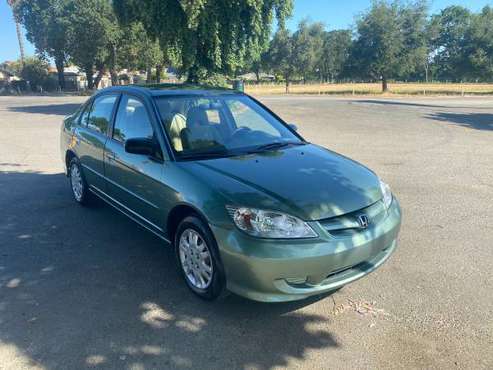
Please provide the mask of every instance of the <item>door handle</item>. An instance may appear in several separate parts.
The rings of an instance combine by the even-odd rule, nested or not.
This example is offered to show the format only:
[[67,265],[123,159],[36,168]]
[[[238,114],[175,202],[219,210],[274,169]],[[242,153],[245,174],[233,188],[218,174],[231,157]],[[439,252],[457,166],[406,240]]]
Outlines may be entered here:
[[114,160],[116,159],[116,155],[113,153],[106,153],[106,157],[109,161]]

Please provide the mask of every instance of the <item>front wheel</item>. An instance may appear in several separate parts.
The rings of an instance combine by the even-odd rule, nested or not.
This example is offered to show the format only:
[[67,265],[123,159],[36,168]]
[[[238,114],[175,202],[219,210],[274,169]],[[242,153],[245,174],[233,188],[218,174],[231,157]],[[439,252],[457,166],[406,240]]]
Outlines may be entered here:
[[178,264],[182,275],[188,287],[201,298],[209,300],[213,300],[220,296],[223,292],[225,287],[223,270],[215,240],[211,232],[205,223],[197,217],[192,216],[184,219],[179,225],[175,237],[174,246]]
[[78,159],[74,157],[70,162],[69,167],[69,179],[73,196],[76,202],[82,205],[88,205],[90,196],[87,184],[84,177],[80,163]]

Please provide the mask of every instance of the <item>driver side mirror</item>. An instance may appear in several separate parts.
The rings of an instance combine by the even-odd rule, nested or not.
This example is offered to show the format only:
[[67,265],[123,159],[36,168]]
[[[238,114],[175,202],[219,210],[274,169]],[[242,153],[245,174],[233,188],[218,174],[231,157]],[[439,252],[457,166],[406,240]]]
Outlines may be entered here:
[[292,130],[297,131],[298,131],[298,126],[296,124],[292,123],[290,123],[289,126]]
[[159,153],[159,148],[156,143],[153,139],[145,138],[131,138],[126,140],[124,144],[125,151],[129,153],[136,154],[152,156],[155,156],[158,151]]

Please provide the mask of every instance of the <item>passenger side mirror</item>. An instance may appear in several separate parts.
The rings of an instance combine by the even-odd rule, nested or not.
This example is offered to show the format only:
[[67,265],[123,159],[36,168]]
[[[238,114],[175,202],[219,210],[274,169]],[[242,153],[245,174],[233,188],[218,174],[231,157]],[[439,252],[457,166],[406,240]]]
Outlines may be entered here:
[[292,130],[297,131],[298,131],[298,126],[296,124],[292,123],[290,123],[289,126]]
[[158,150],[158,147],[153,139],[145,138],[131,138],[126,140],[124,144],[125,151],[129,153],[136,154],[146,155],[151,156],[155,155]]

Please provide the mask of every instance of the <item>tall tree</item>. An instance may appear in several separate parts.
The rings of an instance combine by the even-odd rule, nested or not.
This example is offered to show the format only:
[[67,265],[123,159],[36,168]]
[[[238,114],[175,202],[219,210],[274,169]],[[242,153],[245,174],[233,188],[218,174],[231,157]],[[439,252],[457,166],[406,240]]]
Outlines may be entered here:
[[388,91],[388,80],[416,68],[417,50],[408,48],[416,43],[415,36],[411,30],[421,24],[427,15],[420,10],[423,5],[422,1],[404,4],[399,1],[389,2],[381,0],[375,0],[369,10],[357,20],[357,37],[353,45],[352,51],[353,65],[357,67],[358,74],[362,76],[368,76],[375,79],[380,78],[382,82],[382,92]]
[[18,40],[20,53],[20,59],[22,64],[24,64],[25,57],[24,46],[24,41],[22,33],[21,28],[19,17],[16,13],[15,11],[15,7],[17,2],[16,0],[7,0],[7,2],[11,7],[13,9],[14,15],[14,20],[16,27],[16,32]]
[[427,36],[428,18],[428,7],[426,1],[419,0],[413,4],[402,7],[400,11],[401,25],[403,36],[404,50],[406,51],[404,56],[405,62],[401,64],[400,77],[406,79],[410,76],[422,73],[423,69],[427,77],[428,62],[429,60],[429,40]]
[[464,46],[465,44],[465,54],[468,55],[468,60],[470,67],[470,75],[478,79],[490,81],[493,79],[493,7],[487,6],[478,14],[473,15],[470,28],[466,31]]
[[155,36],[159,39],[162,49],[172,54],[177,58],[182,69],[188,72],[188,79],[195,82],[205,73],[221,73],[232,74],[245,65],[246,61],[258,59],[268,43],[272,23],[275,15],[281,27],[292,8],[292,0],[239,0],[235,1],[225,0],[202,0],[198,1],[184,0],[123,0],[113,3],[121,21],[125,23],[130,23],[134,21],[141,21],[151,36]]
[[299,24],[297,31],[292,35],[293,49],[293,55],[297,73],[303,78],[303,82],[306,83],[307,77],[310,75],[314,74],[317,62],[319,58],[323,42],[322,36],[324,32],[323,25],[320,23],[316,23],[310,24],[306,19]]
[[351,30],[335,30],[333,31],[325,32],[323,38],[323,42],[319,59],[317,64],[323,81],[333,81],[340,78],[347,64],[351,48],[352,39]]
[[287,29],[281,27],[275,34],[271,42],[268,54],[268,62],[271,69],[274,73],[282,76],[285,82],[286,93],[289,93],[289,87],[292,79],[296,72],[296,64],[294,43],[293,38]]
[[157,40],[153,40],[147,33],[141,22],[135,22],[122,27],[122,37],[119,43],[118,49],[119,51],[118,65],[123,68],[132,69],[146,70],[148,72],[147,81],[151,82],[151,68],[157,66],[162,65],[164,61],[164,57]]
[[261,75],[262,71],[265,72],[269,70],[270,68],[268,60],[268,50],[260,55],[260,57],[255,57],[259,59],[249,60],[246,63],[245,70],[251,72],[255,73],[256,79],[258,84],[261,80]]
[[[81,67],[85,72],[89,90],[97,86],[106,68],[115,62],[114,49],[119,38],[120,32],[113,10],[111,2],[107,0],[78,0],[72,2],[70,14],[70,19],[71,25],[68,36],[70,41],[70,47],[69,51],[71,60],[77,65]],[[97,75],[95,79],[93,78],[96,69]]]
[[69,42],[68,38],[70,25],[70,6],[71,0],[15,0],[14,10],[16,15],[26,29],[26,35],[28,40],[35,45],[36,49],[39,54],[53,58],[57,69],[59,88],[65,89],[64,68],[68,55]]
[[437,74],[440,79],[461,80],[468,72],[468,59],[465,48],[465,35],[470,27],[472,16],[471,12],[466,8],[459,6],[451,6],[444,9],[438,14],[432,16],[430,27],[431,36],[431,44],[435,54],[433,60],[434,65],[437,70]]

